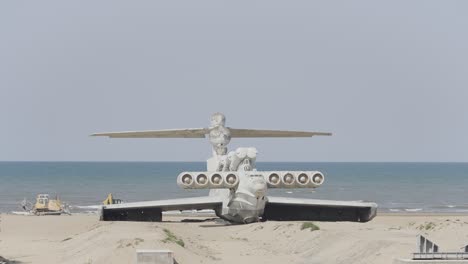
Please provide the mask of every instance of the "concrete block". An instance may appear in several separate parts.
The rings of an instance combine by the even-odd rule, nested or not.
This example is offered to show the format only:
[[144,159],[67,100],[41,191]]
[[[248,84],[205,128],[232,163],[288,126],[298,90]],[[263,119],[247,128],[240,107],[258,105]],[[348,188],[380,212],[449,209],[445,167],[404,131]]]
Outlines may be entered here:
[[154,250],[138,249],[140,250],[136,250],[136,264],[174,264],[174,261],[173,252],[169,250]]
[[445,264],[449,263],[452,264],[468,264],[468,259],[466,260],[422,260],[402,259],[394,259],[393,264]]
[[439,246],[429,240],[425,237],[421,235],[419,235],[418,238],[418,247],[419,253],[430,253],[435,252],[433,253],[439,252]]

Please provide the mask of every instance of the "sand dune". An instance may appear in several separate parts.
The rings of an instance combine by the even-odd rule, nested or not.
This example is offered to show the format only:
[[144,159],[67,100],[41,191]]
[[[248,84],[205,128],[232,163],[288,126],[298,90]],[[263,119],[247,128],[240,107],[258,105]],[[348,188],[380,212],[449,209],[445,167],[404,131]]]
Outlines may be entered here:
[[[174,251],[176,259],[180,264],[190,263],[319,263],[392,263],[395,257],[409,257],[416,247],[416,236],[423,233],[441,246],[442,250],[456,251],[468,242],[468,216],[440,216],[391,215],[379,216],[370,223],[326,222],[315,222],[321,229],[316,231],[301,230],[302,222],[277,222],[271,221],[246,225],[228,225],[218,220],[210,220],[202,222],[180,222],[188,217],[178,216],[165,217],[165,222],[159,223],[115,222],[99,222],[96,215],[50,216],[20,216],[2,214],[0,221],[0,256],[25,263],[134,263],[135,249],[169,249]],[[189,217],[197,221],[205,218]],[[168,234],[175,236],[168,240]]]

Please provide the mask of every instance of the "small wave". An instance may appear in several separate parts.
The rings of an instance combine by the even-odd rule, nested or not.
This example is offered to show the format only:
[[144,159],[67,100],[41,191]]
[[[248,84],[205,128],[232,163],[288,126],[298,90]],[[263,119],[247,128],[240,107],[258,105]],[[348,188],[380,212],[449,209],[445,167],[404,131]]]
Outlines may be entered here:
[[11,214],[18,215],[33,215],[32,213],[23,211],[12,211]]
[[455,208],[459,206],[448,204],[450,205],[433,205],[428,207],[431,208],[436,209],[440,209]]
[[102,208],[102,205],[91,205],[87,206],[70,206],[71,208],[86,209],[93,209],[97,210]]
[[286,193],[290,194],[294,193],[292,191],[287,191]]
[[412,208],[414,209],[407,208],[409,209],[405,209],[405,211],[410,212],[418,212],[424,210],[421,208]]
[[394,212],[400,212],[401,210],[400,209],[396,209],[390,208],[389,211]]
[[92,215],[99,213],[96,211],[84,211],[83,214],[94,214]]

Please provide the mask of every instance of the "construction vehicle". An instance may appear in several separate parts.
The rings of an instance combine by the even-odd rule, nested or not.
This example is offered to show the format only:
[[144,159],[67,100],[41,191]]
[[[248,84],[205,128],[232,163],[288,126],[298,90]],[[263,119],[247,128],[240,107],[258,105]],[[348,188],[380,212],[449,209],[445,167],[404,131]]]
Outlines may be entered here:
[[117,204],[123,203],[121,199],[114,199],[112,193],[109,193],[107,197],[103,202],[104,205]]
[[22,201],[21,205],[24,210],[32,214],[37,215],[51,215],[70,214],[69,210],[68,205],[62,202],[57,195],[54,200],[50,198],[49,194],[37,194],[36,201],[32,208],[29,208],[31,204],[25,199]]

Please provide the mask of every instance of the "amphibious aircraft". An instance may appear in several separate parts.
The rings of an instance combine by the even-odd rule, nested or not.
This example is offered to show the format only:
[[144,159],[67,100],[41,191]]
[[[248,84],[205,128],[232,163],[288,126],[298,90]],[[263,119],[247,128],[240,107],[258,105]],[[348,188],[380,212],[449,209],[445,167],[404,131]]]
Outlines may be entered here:
[[238,148],[234,151],[228,152],[227,146],[232,138],[287,137],[297,137],[330,136],[332,133],[296,131],[241,129],[225,127],[225,116],[220,113],[214,113],[211,118],[211,125],[207,128],[143,131],[136,131],[101,133],[93,134],[93,136],[107,136],[111,138],[203,138],[208,137],[213,149],[213,156],[207,160],[207,170],[199,172],[181,172],[177,178],[177,184],[183,189],[210,189],[209,196],[153,201],[123,203],[103,206],[101,213],[101,221],[162,221],[162,211],[212,209],[218,217],[234,223],[249,223],[270,220],[287,220],[348,221],[367,222],[376,216],[377,204],[371,202],[355,201],[338,201],[269,196],[266,191],[271,188],[316,188],[322,185],[325,179],[324,175],[318,171],[257,171],[256,166],[257,151],[254,147],[244,148]]

